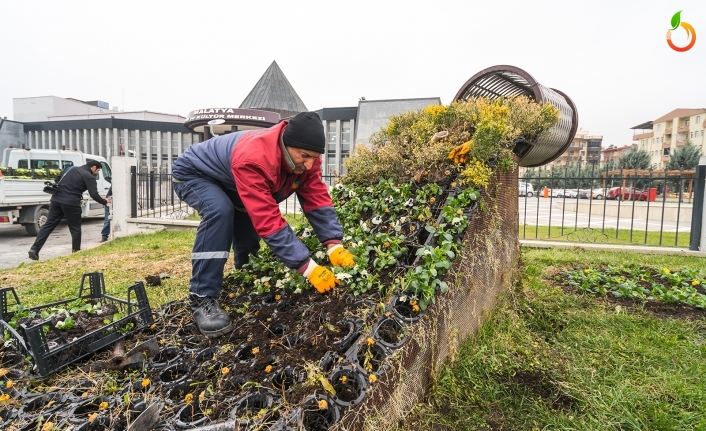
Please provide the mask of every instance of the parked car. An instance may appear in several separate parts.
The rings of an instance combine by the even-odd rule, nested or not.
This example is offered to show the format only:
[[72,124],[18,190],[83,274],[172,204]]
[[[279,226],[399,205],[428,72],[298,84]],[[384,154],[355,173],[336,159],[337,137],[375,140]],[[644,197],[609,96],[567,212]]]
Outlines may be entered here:
[[549,190],[551,191],[550,195],[551,197],[562,198],[566,197],[565,196],[565,189],[554,188]]
[[603,199],[604,195],[604,190],[602,189],[583,189],[579,190],[579,198],[584,199],[590,199],[588,198],[600,200]]
[[579,191],[578,189],[565,189],[564,192],[564,196],[568,198],[572,198],[574,199],[578,197]]
[[533,197],[535,193],[534,189],[532,185],[532,184],[524,182],[519,182],[518,184],[519,196],[522,196]]
[[606,199],[623,200],[630,200],[647,201],[649,198],[649,190],[642,190],[631,187],[622,188],[620,187],[613,187],[607,191],[606,195]]
[[620,199],[620,195],[621,187],[612,187],[606,191],[605,198],[608,199],[613,200]]
[[649,198],[649,190],[642,190],[632,187],[630,188],[624,188],[621,194],[621,199],[626,200],[630,200],[647,201]]

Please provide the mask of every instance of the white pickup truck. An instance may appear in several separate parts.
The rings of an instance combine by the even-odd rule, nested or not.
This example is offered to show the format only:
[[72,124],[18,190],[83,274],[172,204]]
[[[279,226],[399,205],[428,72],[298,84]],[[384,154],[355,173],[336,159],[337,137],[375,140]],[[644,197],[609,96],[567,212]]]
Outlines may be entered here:
[[[69,166],[82,166],[89,160],[95,160],[100,162],[102,166],[97,179],[97,188],[100,195],[105,196],[110,188],[111,170],[106,160],[100,156],[85,154],[79,151],[34,149],[13,149],[9,148],[4,151],[0,168],[0,223],[22,224],[29,235],[36,235],[47,218],[51,195],[43,192],[44,181],[54,181],[54,176],[42,179],[32,179],[32,172],[43,172],[46,176],[50,171],[57,172]],[[104,217],[104,206],[92,200],[86,191],[82,202],[83,210],[83,217]]]

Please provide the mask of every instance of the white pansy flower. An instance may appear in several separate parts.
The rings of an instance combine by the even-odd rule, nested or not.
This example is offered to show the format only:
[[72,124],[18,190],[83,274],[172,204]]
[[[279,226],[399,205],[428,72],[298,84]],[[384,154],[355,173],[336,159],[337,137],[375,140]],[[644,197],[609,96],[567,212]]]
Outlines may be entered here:
[[352,198],[356,196],[356,192],[354,190],[350,190],[348,194],[350,199],[351,198]]
[[393,197],[391,196],[389,196],[385,198],[385,202],[388,203],[389,203],[393,201]]
[[380,216],[376,216],[372,218],[371,221],[373,224],[378,225],[381,223],[382,223],[382,218]]
[[373,193],[374,191],[373,187],[370,186],[366,188],[366,191],[369,193]]
[[301,236],[304,238],[307,238],[311,236],[311,230],[307,228],[303,231]]
[[341,190],[344,189],[344,185],[341,183],[337,183],[335,186],[335,187],[337,190]]
[[340,280],[344,280],[347,279],[352,278],[352,275],[351,275],[347,273],[339,273],[335,275],[336,278]]
[[323,251],[318,251],[317,253],[316,251],[315,257],[320,260],[324,259],[326,257],[326,253]]
[[404,206],[406,206],[410,207],[414,206],[414,200],[413,198],[409,198],[405,203]]
[[369,277],[369,273],[365,269],[360,272],[360,276],[367,279]]
[[399,222],[400,223],[405,223],[407,221],[407,217],[403,216],[404,217],[400,217]]
[[278,288],[282,288],[284,286],[285,282],[283,279],[280,279],[276,281],[276,287]]
[[366,222],[364,221],[363,221],[360,222],[361,228],[364,232],[369,232],[370,230]]
[[452,219],[451,224],[455,226],[459,225],[462,219],[460,217],[456,217]]

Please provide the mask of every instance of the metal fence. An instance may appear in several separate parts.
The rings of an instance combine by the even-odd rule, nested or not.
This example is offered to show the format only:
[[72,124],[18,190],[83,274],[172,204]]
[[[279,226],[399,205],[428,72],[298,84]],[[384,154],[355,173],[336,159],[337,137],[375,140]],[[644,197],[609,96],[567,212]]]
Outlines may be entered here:
[[[152,171],[138,171],[134,166],[131,170],[131,218],[144,217],[166,219],[185,219],[194,214],[194,210],[176,196],[172,187],[173,181],[172,174],[162,173],[156,170]],[[301,206],[295,194],[279,204],[282,214],[298,217],[302,215]],[[338,177],[334,176],[322,176],[323,180],[329,187],[333,185]]]
[[[560,240],[581,243],[641,244],[652,246],[666,246],[689,247],[692,234],[692,218],[694,210],[695,171],[608,171],[595,168],[566,167],[549,171],[529,171],[520,177],[519,215],[520,239]],[[195,211],[178,198],[173,191],[171,174],[156,171],[138,172],[133,168],[131,175],[131,218],[146,217],[165,219],[187,219]],[[279,204],[282,214],[297,218],[302,216],[301,205],[295,194]],[[336,176],[323,176],[323,180],[330,188],[337,180]],[[525,189],[522,182],[532,186]],[[703,204],[697,199],[697,206]]]
[[694,171],[630,170],[604,170],[591,166],[583,169],[579,166],[568,166],[561,169],[528,171],[519,178],[520,220],[520,238],[556,240],[584,243],[640,244],[652,246],[689,246],[695,181]]

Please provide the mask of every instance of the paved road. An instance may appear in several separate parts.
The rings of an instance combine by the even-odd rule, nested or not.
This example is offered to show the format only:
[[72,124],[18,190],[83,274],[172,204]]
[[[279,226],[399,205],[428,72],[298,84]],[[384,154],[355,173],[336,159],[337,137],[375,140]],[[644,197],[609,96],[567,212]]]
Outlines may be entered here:
[[[0,269],[13,268],[23,262],[27,264],[35,262],[28,258],[28,251],[36,238],[27,234],[25,228],[21,225],[0,224]],[[40,261],[55,257],[71,254],[71,238],[67,223],[63,220],[49,237],[39,255]],[[83,219],[82,226],[82,249],[85,250],[99,245],[101,237],[100,232],[104,223],[102,218]]]
[[[551,219],[551,226],[579,227],[602,228],[616,228],[639,231],[653,231],[674,232],[685,233],[690,232],[691,223],[682,221],[678,224],[672,221],[653,220],[654,214],[660,214],[662,210],[661,204],[652,204],[650,208],[650,218],[649,222],[643,218],[637,218],[631,219],[633,201],[626,201],[621,204],[620,220],[616,217],[606,216],[592,214],[571,212],[567,209],[562,212],[562,205],[563,199],[528,198],[526,199],[521,197],[519,201],[519,224],[548,226]],[[596,200],[592,203],[602,208],[605,202],[601,200]],[[683,207],[681,211],[682,219],[691,208]],[[608,205],[616,205],[617,201],[609,201]],[[635,205],[644,205],[644,203],[635,203]]]

